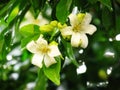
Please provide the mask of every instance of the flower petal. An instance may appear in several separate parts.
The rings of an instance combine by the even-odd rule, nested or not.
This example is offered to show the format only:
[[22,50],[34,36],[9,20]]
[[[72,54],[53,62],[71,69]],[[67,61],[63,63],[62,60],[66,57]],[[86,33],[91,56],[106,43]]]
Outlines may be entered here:
[[28,51],[32,52],[33,53],[39,53],[39,50],[37,44],[36,45],[35,41],[32,40],[32,41],[28,43],[26,47]]
[[88,25],[82,25],[81,28],[81,32],[86,33],[90,35],[92,35],[97,29],[94,25],[90,24]]
[[38,21],[40,21],[36,24],[39,25],[41,26],[49,23],[49,21],[43,17],[41,13],[40,13],[37,18]]
[[64,36],[71,35],[72,33],[72,28],[73,27],[70,26],[66,27],[62,29],[61,30],[61,34]]
[[88,39],[86,35],[82,33],[73,33],[71,40],[71,44],[74,48],[75,47],[81,46],[82,48],[86,48],[88,44]]
[[80,45],[82,48],[86,48],[88,45],[88,39],[86,35],[81,33],[80,36]]
[[46,54],[44,58],[44,63],[46,67],[48,67],[53,64],[56,63],[56,59],[55,61],[54,57],[50,57],[50,56]]
[[73,27],[79,24],[79,21],[77,16],[78,15],[72,14],[69,15],[70,23]]
[[43,56],[45,55],[41,54],[35,54],[33,57],[31,63],[32,61],[32,64],[37,66],[41,68],[42,68],[42,66]]
[[89,24],[91,22],[92,18],[91,14],[87,13],[86,14],[84,17],[84,19],[83,19],[81,24]]
[[49,48],[50,48],[50,52],[47,54],[52,57],[53,57],[61,55],[61,54],[59,50],[57,45],[50,45]]
[[80,43],[80,33],[73,33],[71,39],[71,45],[74,47],[78,47]]
[[37,40],[36,42],[38,46],[43,45],[48,45],[47,41],[43,38],[43,35],[40,35],[40,36]]

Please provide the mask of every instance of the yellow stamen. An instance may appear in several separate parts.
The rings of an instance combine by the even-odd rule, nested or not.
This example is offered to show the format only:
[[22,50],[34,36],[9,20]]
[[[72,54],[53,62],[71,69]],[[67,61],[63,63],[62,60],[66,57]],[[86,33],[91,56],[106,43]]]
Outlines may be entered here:
[[41,21],[37,19],[32,22],[35,24],[39,24],[40,22]]
[[50,50],[48,46],[49,45],[40,45],[39,50],[41,52],[44,54],[48,53]]
[[73,28],[73,31],[76,32],[80,32],[80,24],[77,24],[79,25],[75,25]]

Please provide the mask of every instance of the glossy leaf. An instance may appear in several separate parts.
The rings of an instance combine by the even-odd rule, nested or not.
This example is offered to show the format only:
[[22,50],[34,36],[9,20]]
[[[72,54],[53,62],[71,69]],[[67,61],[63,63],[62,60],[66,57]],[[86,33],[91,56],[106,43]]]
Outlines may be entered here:
[[104,27],[108,30],[110,26],[114,24],[114,20],[112,15],[113,15],[108,9],[104,7],[102,10],[102,22]]
[[46,90],[46,88],[47,84],[46,86],[47,82],[46,84],[47,79],[45,75],[44,74],[42,69],[40,69],[38,73],[38,76],[36,85],[34,89],[35,90]]
[[0,32],[1,34],[4,30],[4,29],[8,27],[8,23],[5,22],[4,18],[0,18]]
[[12,1],[8,2],[8,4],[4,6],[5,7],[1,9],[0,7],[0,18],[8,9],[9,7],[10,9],[11,4],[13,4],[15,0],[10,0]]
[[48,67],[43,66],[44,73],[48,79],[49,79],[57,85],[60,85],[60,73],[61,65],[61,61],[60,57],[56,57],[55,60],[56,58],[57,63],[53,65],[51,65],[51,66],[47,68]]
[[65,22],[68,16],[70,7],[72,3],[72,0],[59,0],[61,1],[57,4],[56,11],[56,16],[58,20],[62,23],[66,23]]
[[74,53],[73,52],[72,46],[71,46],[70,42],[68,42],[63,39],[62,38],[62,42],[66,52],[67,56],[71,61],[72,63],[78,67],[79,65],[76,60],[75,57]]
[[111,3],[111,0],[99,0],[102,4],[106,6],[110,11],[114,11],[113,10]]
[[21,48],[24,49],[28,43],[32,40],[36,40],[39,36],[39,34],[35,34],[37,35],[27,37],[22,39],[21,42]]
[[4,40],[1,36],[0,39],[0,53],[2,52],[3,44],[4,44]]
[[21,36],[22,35],[24,37],[21,41],[21,46],[24,50],[24,48],[28,42],[30,42],[32,40],[36,40],[39,36],[40,35],[39,26],[33,24],[29,24],[24,26],[20,29]]
[[33,24],[29,24],[24,26],[20,29],[21,36],[22,34],[24,37],[33,36],[35,34],[40,33],[39,28],[39,26]]
[[50,38],[50,41],[52,41],[54,37],[58,35],[60,32],[58,28],[54,28],[54,29]]
[[45,4],[46,0],[30,0],[32,5],[33,10],[33,14],[36,19],[37,17],[42,9],[43,9]]
[[5,33],[4,37],[5,43],[8,48],[11,46],[12,40],[12,31],[7,31],[9,32]]
[[24,50],[24,48],[27,44],[29,42],[32,40],[31,37],[26,37],[28,38],[23,38],[21,41],[21,48],[23,48]]
[[19,10],[18,6],[14,8],[10,14],[8,18],[8,22],[11,22],[18,14]]

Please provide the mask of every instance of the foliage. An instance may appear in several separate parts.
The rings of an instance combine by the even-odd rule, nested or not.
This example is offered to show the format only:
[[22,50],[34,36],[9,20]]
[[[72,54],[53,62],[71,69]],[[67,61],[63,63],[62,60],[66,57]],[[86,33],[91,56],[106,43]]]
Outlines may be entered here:
[[[65,88],[62,90],[119,90],[120,73],[119,69],[120,67],[119,58],[120,46],[119,48],[120,42],[120,11],[119,13],[120,7],[120,0],[1,0],[0,5],[0,86],[1,84],[0,90],[7,90],[11,88],[13,90],[32,90],[30,89],[39,90],[60,90],[61,88]],[[70,21],[68,17],[71,12],[77,8],[77,13],[80,12],[84,13],[88,12],[92,14],[93,18],[91,23],[97,27],[97,31],[91,36],[87,35],[89,40],[88,47],[84,49],[80,47],[75,48],[71,46],[70,41],[68,36],[66,40],[66,38],[62,37],[60,30],[62,28],[70,25]],[[40,34],[43,34],[45,39],[50,43],[52,41],[57,41],[59,49],[62,55],[55,58],[57,63],[47,68],[44,64],[42,69],[31,64],[32,54],[26,50],[26,45],[32,40],[37,40]],[[45,26],[47,28],[41,28],[44,24],[40,25],[36,24],[39,14],[48,21]],[[26,16],[27,12],[30,12],[34,20],[30,23],[31,18],[28,19],[29,24],[21,27],[22,23],[26,21]],[[83,73],[77,70],[84,66],[88,69]],[[38,22],[42,23],[42,19]],[[43,31],[48,29],[50,31]],[[53,24],[52,21],[56,21]]]

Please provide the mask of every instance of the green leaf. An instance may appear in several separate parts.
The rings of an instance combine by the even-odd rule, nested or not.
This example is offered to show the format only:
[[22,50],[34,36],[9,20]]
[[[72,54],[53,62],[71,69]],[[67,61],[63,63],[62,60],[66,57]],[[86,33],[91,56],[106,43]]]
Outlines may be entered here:
[[102,4],[106,6],[110,11],[114,11],[113,10],[111,3],[111,0],[99,0]]
[[39,26],[37,25],[31,24],[30,24],[23,26],[20,30],[21,35],[23,35],[25,37],[34,36],[32,35],[39,34],[40,33],[39,28]]
[[70,42],[65,41],[62,37],[62,42],[64,46],[67,56],[72,62],[72,63],[78,67],[79,65],[76,60],[74,55],[72,47],[70,43]]
[[5,22],[4,18],[0,18],[0,32],[1,34],[3,30],[8,27],[8,23]]
[[54,28],[52,34],[50,38],[50,40],[51,42],[55,36],[55,38],[56,39],[55,35],[56,36],[58,36],[60,32],[58,28]]
[[26,37],[28,38],[23,38],[21,41],[21,48],[24,48],[27,44],[27,43],[31,41],[33,39],[30,37]]
[[95,4],[98,0],[88,0],[91,4]]
[[60,57],[56,57],[55,60],[56,58],[57,63],[53,65],[51,65],[51,66],[47,68],[48,67],[43,66],[44,73],[47,77],[49,79],[57,85],[60,85],[60,73],[61,65],[61,61]]
[[116,14],[116,28],[118,31],[119,33],[120,27],[120,16],[117,16]]
[[109,29],[113,24],[114,26],[114,22],[115,22],[113,17],[113,13],[108,10],[108,8],[103,7],[102,10],[102,22],[103,26],[107,29],[105,30],[109,30]]
[[1,54],[4,43],[4,40],[1,36],[0,39],[0,52]]
[[45,75],[44,74],[43,70],[41,68],[39,72],[38,74],[39,74],[36,85],[34,89],[35,90],[46,90],[46,85],[47,87],[46,83],[47,85],[47,79]]
[[30,1],[32,5],[32,10],[33,8],[32,12],[35,18],[37,18],[37,17],[42,9],[43,9],[46,3],[46,0],[30,0]]
[[37,34],[35,35],[23,38],[21,41],[21,48],[23,48],[23,50],[28,43],[29,42],[32,40],[36,40],[39,36],[39,34]]
[[11,22],[18,14],[19,10],[18,6],[14,8],[10,14],[8,18],[8,22]]
[[[12,43],[12,31],[9,31],[5,33],[4,37],[5,43],[8,48],[10,48]],[[7,28],[7,30],[8,30],[8,29]]]
[[4,16],[4,13],[6,13],[8,9],[9,7],[10,9],[10,7],[14,2],[16,0],[11,0],[6,4],[8,5],[6,5],[1,9],[0,7],[0,18],[3,14]]
[[56,16],[58,20],[62,23],[66,23],[65,22],[69,13],[69,10],[72,3],[72,0],[60,0],[60,1],[57,6],[56,9]]
[[24,50],[24,48],[28,42],[30,42],[32,40],[36,40],[39,36],[40,35],[39,26],[33,24],[30,24],[23,26],[20,30],[21,35],[25,37],[21,40],[21,46]]

